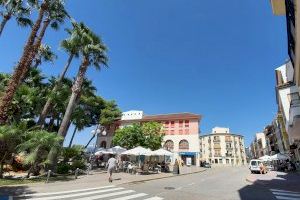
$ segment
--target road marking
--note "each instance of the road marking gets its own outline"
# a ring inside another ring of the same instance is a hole
[[[187,184],[190,186],[195,185],[195,183],[189,183],[191,184]]]
[[[277,199],[284,200],[300,200],[300,198],[296,198],[283,196],[276,196]]]
[[[113,199],[110,200],[127,200],[136,198],[145,196],[148,195],[144,193],[140,193],[139,194],[131,195],[126,197],[122,197]]]
[[[274,189],[269,189],[272,191],[279,192],[283,192],[292,193],[299,194],[300,192],[296,192],[284,190]]]
[[[101,193],[110,192],[125,189],[123,188],[114,188],[110,189],[100,190],[88,192],[83,193],[79,193],[66,195],[58,196],[61,198],[68,198],[81,196],[85,195],[89,195]],[[49,197],[35,198],[33,198],[31,199],[38,200],[56,200],[57,198],[57,196],[53,196]]]
[[[284,195],[295,197],[300,197],[300,194],[289,193],[285,192],[273,192],[273,194],[277,195],[281,195],[286,196]]]
[[[300,200],[300,192],[296,192],[284,190],[274,189],[270,189],[271,193],[272,192],[276,199],[283,200]]]
[[[116,196],[120,195],[127,194],[135,192],[134,190],[126,190],[124,191],[118,192],[106,194],[94,196],[81,198],[79,199],[75,199],[78,200],[94,200],[104,198]],[[123,198],[122,196],[121,198]]]
[[[56,192],[42,193],[36,193],[23,195],[21,195],[25,197],[28,196],[42,196],[53,195],[57,195],[71,193],[80,192],[84,192],[94,190],[109,188],[116,187],[113,185],[109,186],[107,186],[92,188],[85,189],[81,189],[69,191]]]
[[[143,199],[146,200],[163,200],[163,198],[159,197],[150,197],[152,198]]]

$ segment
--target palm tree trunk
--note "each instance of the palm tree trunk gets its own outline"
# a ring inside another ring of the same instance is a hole
[[[14,72],[8,84],[5,93],[4,91],[4,95],[1,99],[0,104],[0,124],[5,124],[7,120],[8,116],[8,111],[11,106],[12,101],[15,93],[17,89],[25,75],[28,70],[28,66],[26,65],[28,62],[29,57],[34,47],[33,46],[38,30],[39,30],[44,16],[45,10],[42,6],[39,12],[38,18],[36,21],[33,27],[30,35],[24,48],[22,56],[17,66],[16,67]]]
[[[94,134],[88,142],[85,147],[86,149],[94,138],[95,138],[96,134]]]
[[[74,54],[70,54],[70,55],[66,64],[59,78],[55,84],[54,88],[52,89],[51,93],[55,93],[58,89],[64,78],[66,73],[68,70],[74,56]],[[46,104],[44,106],[41,114],[38,121],[38,125],[42,127],[45,122],[45,120],[52,106],[52,99],[50,98],[48,98]]]
[[[74,137],[77,131],[77,126],[76,126],[73,133],[68,147],[71,148]]]
[[[0,25],[0,37],[2,33],[6,24],[9,20],[11,17],[10,15],[5,15],[3,18],[3,19]]]
[[[63,136],[61,137],[65,138],[67,131],[67,125],[69,122],[71,118],[71,115],[76,105],[76,101],[81,91],[82,85],[88,66],[89,63],[87,59],[85,58],[79,69],[75,82],[72,87],[72,93],[67,107],[61,124],[58,133],[58,135]]]
[[[77,74],[76,79],[72,87],[72,93],[62,121],[60,127],[58,131],[58,135],[63,136],[61,137],[65,138],[67,132],[70,124],[71,115],[76,105],[79,95],[80,94],[82,85],[89,63],[88,59],[84,58],[84,59],[81,65]],[[51,148],[51,150],[49,154],[50,168],[54,171],[56,171],[56,163],[58,153],[56,148]]]

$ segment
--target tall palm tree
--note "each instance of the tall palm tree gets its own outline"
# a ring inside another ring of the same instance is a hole
[[[28,17],[30,14],[30,8],[27,6],[25,6],[25,1],[23,0],[0,0],[0,5],[2,9],[0,10],[0,14],[3,18],[2,21],[0,25],[0,37],[2,33],[7,22],[13,17],[15,17],[16,21],[17,21],[18,25],[23,27],[26,26],[32,26],[33,23],[32,22]]]
[[[77,74],[76,79],[72,87],[72,92],[63,120],[59,129],[58,134],[64,138],[65,138],[67,131],[67,125],[71,119],[71,115],[76,105],[76,100],[79,96],[81,92],[83,81],[85,77],[88,67],[92,65],[96,67],[96,69],[100,69],[101,66],[107,66],[107,61],[108,59],[106,53],[107,49],[106,47],[98,36],[82,23],[80,25],[82,30],[80,34],[82,35],[82,40],[84,44],[83,48],[79,50],[82,57],[82,61]]]
[[[64,8],[64,0],[44,0],[39,6],[39,12],[37,20],[34,25],[28,40],[25,46],[21,59],[16,67],[11,79],[7,87],[5,94],[1,99],[0,106],[0,124],[6,123],[8,116],[8,111],[11,105],[13,97],[18,87],[24,78],[36,55],[40,46],[45,33],[48,26],[51,25],[52,28],[58,28],[59,24],[63,22],[65,17],[69,16]],[[42,26],[38,36],[36,36],[41,26]]]
[[[60,45],[62,49],[64,49],[69,55],[67,62],[55,84],[54,89],[53,87],[52,93],[56,93],[60,86],[67,72],[74,57],[78,57],[79,55],[79,51],[81,47],[81,39],[77,33],[80,32],[80,27],[74,23],[73,24],[73,29],[71,30],[67,29],[67,31],[70,35],[70,37],[62,41]],[[52,101],[51,97],[49,97],[45,105],[39,118],[38,123],[42,127],[44,123],[48,113],[52,106]]]

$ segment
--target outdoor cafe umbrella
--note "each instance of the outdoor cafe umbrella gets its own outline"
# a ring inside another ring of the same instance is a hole
[[[144,148],[140,146],[139,146],[137,147],[136,147],[132,149],[122,152],[121,155],[132,155],[136,156],[145,155],[149,156],[147,155],[152,155],[152,151],[149,149]]]
[[[284,154],[279,153],[277,154],[276,154],[272,156],[271,157],[272,160],[286,160],[291,158],[289,156]]]
[[[271,161],[271,159],[272,161],[271,156],[265,155],[259,158],[259,159],[263,161]]]
[[[140,146],[136,147],[132,149],[125,151],[122,153],[120,154],[123,155],[129,155],[138,156],[139,160],[139,166],[141,165],[141,161],[140,156],[142,155],[146,156],[150,156],[152,155],[152,151],[149,149],[144,148]]]
[[[164,149],[160,149],[153,151],[152,155],[161,156],[172,156],[173,154],[173,153]]]
[[[117,154],[118,155],[126,151],[126,149],[119,146],[116,146],[109,149],[112,153],[113,151],[113,154]]]

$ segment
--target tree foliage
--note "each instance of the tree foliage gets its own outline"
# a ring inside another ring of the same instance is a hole
[[[148,123],[138,124],[134,124],[117,130],[113,138],[113,143],[114,145],[118,145],[126,148],[129,149],[139,146],[141,146],[155,150],[160,148],[163,138],[162,128],[161,124],[160,124],[156,122],[146,122]]]

